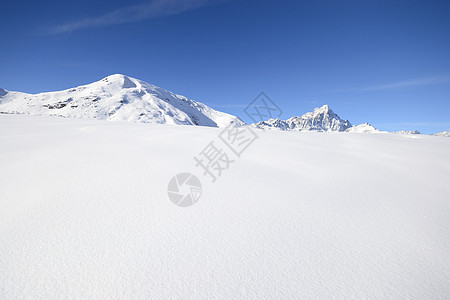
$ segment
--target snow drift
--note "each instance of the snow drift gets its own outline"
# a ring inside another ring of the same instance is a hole
[[[193,158],[211,141],[217,138],[222,129],[196,126],[165,126],[123,122],[106,122],[34,116],[0,115],[0,276],[0,299],[122,298],[161,299],[173,298],[194,299],[229,298],[253,299],[308,298],[382,299],[388,298],[427,299],[446,299],[450,293],[450,138],[416,135],[258,131],[259,137],[227,171],[213,185],[195,165]],[[168,181],[179,172],[192,172],[201,179],[203,187],[201,199],[191,208],[179,208],[167,198]]]

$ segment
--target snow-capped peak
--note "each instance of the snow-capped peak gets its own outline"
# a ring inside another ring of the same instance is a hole
[[[316,114],[325,113],[329,111],[331,111],[332,113],[332,111],[326,103],[324,106],[323,104],[323,106],[319,108],[315,108],[313,112],[313,114]]]
[[[347,129],[346,132],[365,133],[372,133],[381,132],[381,131],[377,129],[370,124],[366,122],[359,125],[353,126]]]
[[[88,119],[120,120],[164,124],[200,125],[201,126],[224,127],[232,123],[239,127],[246,123],[232,115],[215,110],[201,103],[140,80],[121,74],[113,74],[93,83],[62,91],[34,94],[30,94],[0,90],[0,112],[48,115]]]
[[[303,130],[310,131],[344,131],[353,125],[347,120],[343,120],[335,113],[331,109],[328,105],[323,105],[322,107],[313,109],[313,112],[309,112],[301,116],[295,116],[284,121],[277,119],[271,119],[267,121],[264,121],[253,124],[254,127],[265,129],[292,130],[303,131]]]
[[[133,81],[138,81],[134,79],[135,80],[130,79],[128,76],[120,74],[114,74],[112,75],[111,75],[102,79],[102,82],[111,83],[109,84],[117,85],[121,86],[122,89],[129,88],[136,88],[137,86],[137,84]]]
[[[439,136],[450,137],[450,132],[443,130],[445,131],[442,131],[438,133],[432,134],[435,136]]]

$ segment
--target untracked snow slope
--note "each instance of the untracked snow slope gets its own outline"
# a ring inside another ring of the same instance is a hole
[[[450,293],[450,139],[432,136],[379,134],[257,131],[259,137],[214,184],[196,168],[193,158],[222,131],[218,128],[67,119],[44,116],[0,115],[0,299],[125,298],[170,298],[197,299],[228,298],[254,299],[311,298],[365,298],[446,299]],[[167,197],[167,184],[174,174],[191,171],[202,180],[203,194],[198,203],[188,209],[175,206]]]

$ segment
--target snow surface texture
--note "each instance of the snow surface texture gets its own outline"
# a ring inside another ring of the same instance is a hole
[[[296,116],[284,121],[279,119],[271,119],[252,124],[256,128],[268,130],[274,129],[286,131],[286,130],[305,131],[344,131],[352,126],[348,120],[343,120],[335,113],[330,109],[328,105],[325,105],[319,108],[315,108],[313,112],[308,112],[300,117]]]
[[[151,125],[138,123],[67,119],[44,116],[0,115],[0,289],[0,299],[133,298],[162,299],[172,298],[187,299],[238,298],[244,299],[325,298],[381,299],[392,298],[419,299],[448,299],[450,292],[450,139],[423,135],[413,135],[258,131],[259,137],[213,185],[195,166],[193,158],[222,131],[217,128],[190,126]],[[204,185],[201,199],[193,207],[181,208],[172,204],[167,195],[168,181],[180,172],[196,173]]]
[[[90,119],[132,121],[148,123],[194,125],[218,127],[225,127],[231,123],[236,123],[237,127],[245,123],[230,114],[217,111],[201,103],[139,80],[119,74],[114,74],[94,83],[62,91],[36,94],[35,95],[18,92],[6,91],[0,88],[0,112],[40,115],[52,115],[75,118]]]

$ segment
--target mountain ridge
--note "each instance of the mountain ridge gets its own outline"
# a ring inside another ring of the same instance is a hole
[[[130,121],[157,124],[189,125],[215,127],[238,126],[246,125],[244,121],[233,115],[213,109],[205,104],[135,78],[121,74],[114,74],[92,83],[59,91],[44,92],[33,94],[11,91],[0,88],[0,113],[62,116],[69,118]],[[252,127],[265,130],[336,132],[375,133],[384,132],[367,123],[352,125],[350,121],[342,119],[326,104],[300,116],[294,116],[286,120],[272,119],[251,124]],[[402,131],[394,132],[403,135],[422,134],[418,131]],[[431,135],[448,137],[450,133],[444,131]]]
[[[246,123],[233,115],[218,111],[202,103],[140,80],[121,74],[113,74],[95,82],[77,87],[59,91],[30,94],[0,89],[0,112],[40,115],[52,115],[83,119],[117,120],[159,124],[192,125],[214,127],[227,127],[230,123],[240,127]]]
[[[328,105],[323,105],[322,107],[313,109],[313,112],[308,112],[300,116],[294,116],[286,120],[274,119],[253,123],[252,126],[260,129],[264,129],[268,130],[275,129],[286,131],[337,131],[342,132],[353,126],[348,120],[341,119]]]

